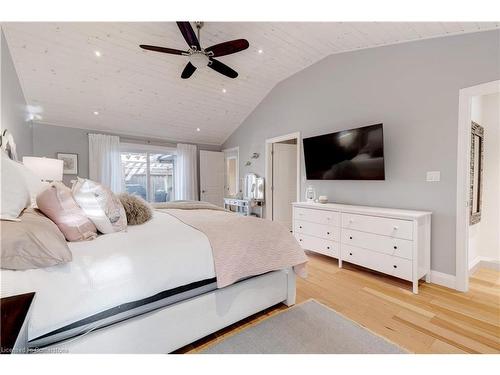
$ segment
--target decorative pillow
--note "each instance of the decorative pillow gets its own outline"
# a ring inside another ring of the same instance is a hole
[[[57,225],[68,241],[79,241],[93,239],[97,236],[96,226],[89,220],[73,198],[69,188],[59,182],[53,182],[49,187],[37,196],[37,204],[39,209]]]
[[[73,195],[75,199],[87,216],[95,225],[101,233],[111,233],[125,230],[127,225],[126,213],[122,204],[116,195],[108,188],[96,182],[86,179],[78,178],[72,188]]]
[[[18,217],[23,210],[30,205],[30,195],[24,178],[21,169],[22,165],[12,160],[2,151],[1,156],[0,176],[1,188],[0,215],[0,219],[18,221]]]
[[[30,206],[33,208],[37,208],[36,203],[36,198],[38,194],[46,188],[47,188],[48,184],[41,181],[42,180],[23,164],[18,163],[19,165],[19,169],[24,179],[25,183],[30,195]]]
[[[20,222],[13,222],[5,221],[1,223],[2,228],[1,245],[1,254],[0,263],[2,269],[21,270],[48,267],[67,262],[72,261],[72,255],[64,236],[55,224],[48,218],[39,212],[29,208],[22,213]]]
[[[119,198],[125,210],[128,225],[135,225],[142,224],[150,220],[153,215],[153,211],[150,205],[141,197],[133,195],[127,193],[123,193],[118,195],[118,199]]]

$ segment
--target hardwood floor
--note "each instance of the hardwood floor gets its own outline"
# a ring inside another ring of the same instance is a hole
[[[313,298],[373,331],[412,352],[419,353],[500,353],[500,272],[486,269],[478,269],[470,279],[470,291],[464,294],[447,288],[421,282],[418,295],[412,294],[410,283],[345,263],[343,268],[339,270],[337,260],[312,253],[308,253],[310,260],[308,264],[309,276],[305,280],[297,278],[297,303]],[[181,349],[176,353],[195,353],[227,337],[288,308],[281,304],[244,320]]]

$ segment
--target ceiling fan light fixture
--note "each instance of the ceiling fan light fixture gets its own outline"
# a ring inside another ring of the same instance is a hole
[[[206,67],[209,63],[209,59],[207,55],[202,52],[193,52],[189,57],[189,62],[190,60],[191,64],[197,68],[201,68]]]

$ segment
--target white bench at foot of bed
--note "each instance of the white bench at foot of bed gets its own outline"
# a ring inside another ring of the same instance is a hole
[[[169,353],[273,305],[283,302],[289,306],[295,304],[295,274],[291,269],[272,272],[256,277],[150,312],[75,338],[46,347],[41,352],[61,353]]]

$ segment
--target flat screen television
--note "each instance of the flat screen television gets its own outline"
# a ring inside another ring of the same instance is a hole
[[[383,136],[383,123],[374,125],[357,128],[303,139],[306,174],[308,180],[385,180]]]

